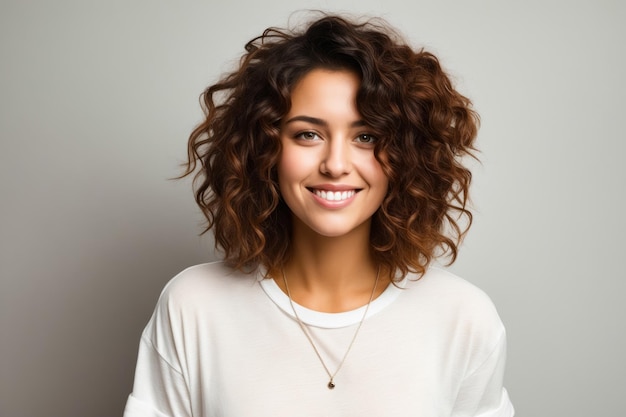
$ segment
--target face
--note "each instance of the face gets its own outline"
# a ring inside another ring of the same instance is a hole
[[[320,235],[331,237],[342,236],[358,230],[368,230],[372,215],[380,206],[387,191],[388,180],[374,154],[375,138],[356,109],[356,96],[360,81],[358,76],[351,71],[315,69],[303,77],[294,87],[291,96],[291,109],[281,122],[281,134],[282,152],[278,167],[278,179],[281,193],[294,217],[294,222],[298,222]]]

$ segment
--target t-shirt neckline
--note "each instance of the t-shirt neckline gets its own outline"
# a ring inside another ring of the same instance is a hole
[[[337,313],[332,313],[322,312],[310,309],[299,304],[294,301],[293,306],[297,312],[298,316],[302,322],[308,325],[323,328],[338,328],[347,327],[359,323],[363,317],[367,305],[349,311]],[[270,278],[262,278],[262,273],[259,282],[261,287],[269,298],[285,313],[294,319],[296,318],[287,295],[283,292],[274,280]],[[395,284],[389,284],[385,290],[375,299],[372,301],[367,314],[366,319],[378,313],[390,305],[400,294],[405,286],[406,277],[400,282]]]

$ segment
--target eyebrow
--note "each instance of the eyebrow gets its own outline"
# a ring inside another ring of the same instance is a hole
[[[328,127],[328,124],[325,120],[309,116],[301,115],[299,116],[295,116],[284,122],[287,124],[298,121],[308,122],[309,123],[324,127]],[[359,127],[366,126],[366,123],[362,120],[358,120],[351,123],[350,127]]]

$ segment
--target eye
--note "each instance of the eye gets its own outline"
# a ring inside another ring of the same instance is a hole
[[[355,139],[357,142],[365,144],[372,144],[376,143],[377,139],[375,136],[368,134],[359,134]]]
[[[300,139],[306,141],[311,141],[318,140],[319,138],[318,134],[314,132],[310,131],[305,131],[297,134],[295,136],[296,139]]]

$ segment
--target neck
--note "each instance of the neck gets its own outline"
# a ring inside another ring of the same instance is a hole
[[[367,304],[371,296],[378,271],[378,267],[371,257],[369,238],[369,223],[364,224],[350,233],[339,237],[328,237],[317,234],[294,218],[294,228],[291,258],[283,268],[294,301],[311,309],[328,312],[338,312],[351,310]],[[376,289],[375,296],[379,295],[386,287],[388,282],[381,276]],[[278,285],[285,291],[281,272],[277,271],[273,274]]]

